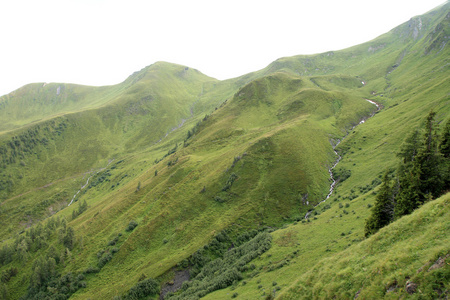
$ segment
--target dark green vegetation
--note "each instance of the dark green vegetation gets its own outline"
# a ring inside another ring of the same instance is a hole
[[[439,158],[448,157],[450,105],[449,54],[449,3],[420,17],[416,17],[374,40],[345,50],[314,55],[281,58],[262,70],[225,81],[218,81],[188,67],[160,62],[145,68],[118,85],[98,88],[54,83],[28,85],[0,99],[0,275],[0,297],[7,299],[42,297],[65,299],[131,299],[156,298],[166,284],[177,286],[177,272],[189,272],[191,278],[169,297],[202,296],[206,299],[255,298],[353,298],[357,294],[364,298],[399,297],[412,291],[413,297],[435,298],[448,294],[448,257],[449,249],[448,194],[435,201],[437,193],[419,189],[420,203],[427,202],[411,214],[400,218],[365,240],[364,225],[375,209],[376,199],[395,190],[388,181],[398,168],[398,153],[426,136],[421,133],[411,140],[415,128],[427,128],[423,123],[430,111],[434,111],[433,122],[441,128],[433,147],[439,147]],[[336,149],[343,158],[333,173],[339,184],[329,199],[315,208],[306,221],[304,215],[327,196],[330,183],[328,170],[337,158],[332,147],[341,141]],[[377,107],[363,99],[371,99],[384,108],[371,117]],[[428,154],[419,146],[417,158]],[[448,177],[442,176],[442,186],[448,186]],[[448,166],[438,163],[440,169],[448,173]],[[429,270],[440,259],[446,263]],[[405,193],[401,199],[413,199]]]
[[[383,183],[378,192],[372,214],[367,220],[365,228],[365,235],[368,236],[374,233],[394,220],[413,211],[426,202],[440,196],[445,192],[450,190],[449,180],[450,176],[450,158],[446,152],[450,126],[449,121],[439,136],[434,119],[436,113],[430,112],[426,119],[424,128],[424,132],[421,137],[418,130],[413,131],[411,135],[406,141],[398,155],[401,157],[401,162],[396,172],[396,176],[392,181],[389,177],[388,171],[383,178]]]
[[[180,291],[176,294],[170,294],[166,295],[165,299],[198,299],[214,291],[228,287],[242,279],[244,275],[241,273],[253,268],[248,263],[268,250],[271,245],[271,236],[267,233],[259,233],[248,241],[228,251],[225,250],[222,256],[211,261],[207,255],[202,251],[196,252],[191,261],[194,267],[199,269],[199,272],[189,272],[195,276],[192,280],[184,282]],[[216,243],[208,245],[206,249],[214,247]],[[222,244],[227,240],[222,238]],[[216,237],[218,243],[221,239]],[[243,242],[241,237],[238,241]]]

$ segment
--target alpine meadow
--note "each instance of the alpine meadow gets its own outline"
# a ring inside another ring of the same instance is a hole
[[[448,2],[423,15],[417,16],[371,41],[342,50],[280,58],[263,69],[228,80],[217,80],[190,67],[160,61],[132,74],[121,84],[99,87],[60,83],[31,83],[0,98],[0,299],[400,299],[449,299],[450,292],[450,6]]]

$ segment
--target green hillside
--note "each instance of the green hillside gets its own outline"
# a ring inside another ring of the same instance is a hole
[[[383,229],[376,235],[362,242],[326,259],[321,261],[303,275],[284,293],[280,295],[279,299],[346,298],[351,298],[357,295],[363,299],[370,298],[380,298],[397,299],[401,297],[409,297],[412,293],[415,298],[437,299],[448,297],[450,273],[448,261],[450,254],[448,246],[450,243],[448,234],[449,228],[449,209],[450,193],[445,196],[429,203],[412,214]]]
[[[90,87],[59,83],[31,84],[0,98],[0,299],[157,299],[163,293],[166,299],[241,299],[354,298],[396,298],[407,295],[404,288],[408,280],[417,284],[420,290],[413,297],[435,297],[448,294],[448,267],[416,273],[418,269],[448,255],[448,194],[427,204],[411,215],[402,218],[368,239],[364,237],[364,224],[371,212],[383,173],[398,166],[397,155],[406,137],[419,127],[429,112],[434,111],[441,128],[450,121],[449,38],[450,3],[415,18],[372,41],[343,50],[313,55],[281,58],[261,70],[221,82],[188,67],[160,61],[135,73],[116,86]],[[334,150],[342,157],[333,172],[338,182],[330,198],[323,202],[329,193],[331,181],[329,171],[338,158]],[[192,280],[175,293],[166,294],[180,286],[189,273]]]

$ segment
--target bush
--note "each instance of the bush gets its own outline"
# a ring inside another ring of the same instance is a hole
[[[10,278],[16,276],[18,272],[18,269],[14,267],[12,267],[4,271],[3,272],[1,275],[1,279],[0,277],[1,282],[5,283],[9,282]]]
[[[90,266],[91,267],[89,267],[85,270],[82,272],[85,274],[90,274],[97,273],[101,270],[99,268]]]
[[[159,293],[159,284],[156,280],[152,278],[147,279],[139,282],[129,290],[125,296],[123,298],[124,300],[133,299],[145,299],[149,296],[158,295]]]
[[[337,169],[333,169],[333,177],[334,177],[336,181],[341,182],[345,181],[347,179],[351,176],[351,170],[346,169],[341,167],[342,168]]]
[[[225,185],[222,189],[222,191],[226,191],[231,188],[231,187],[233,183],[238,177],[235,173],[232,173],[228,179]]]
[[[182,293],[177,295],[166,297],[166,299],[182,299],[199,298],[216,290],[225,288],[234,284],[243,278],[241,272],[249,268],[246,265],[252,260],[268,250],[271,245],[271,237],[269,233],[266,232],[258,234],[253,238],[239,246],[226,251],[222,258],[218,258],[205,264],[191,281],[182,283]],[[228,244],[230,238],[224,233],[219,233],[215,239],[216,243],[210,243],[210,248],[215,248],[214,244]],[[199,260],[204,260],[200,249],[192,259],[192,262]],[[245,235],[240,238],[245,241]],[[249,233],[250,237],[253,233]]]
[[[132,222],[131,220],[126,229],[127,232],[133,231],[136,228],[138,224],[137,222],[133,220]]]
[[[218,196],[216,196],[215,195],[214,200],[219,203],[224,203],[226,200]]]
[[[112,254],[110,253],[105,254],[107,255],[102,256],[99,260],[98,264],[99,268],[101,268],[112,259]]]

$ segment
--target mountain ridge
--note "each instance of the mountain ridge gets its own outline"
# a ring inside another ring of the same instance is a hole
[[[11,267],[17,267],[20,274],[0,286],[7,288],[12,299],[37,292],[34,272],[38,257],[49,257],[51,247],[58,258],[55,268],[61,275],[70,273],[80,277],[80,287],[64,293],[74,299],[124,297],[145,278],[159,278],[161,286],[172,281],[176,271],[197,268],[202,260],[217,258],[222,243],[225,251],[231,247],[225,235],[232,240],[255,230],[270,229],[273,242],[270,250],[252,261],[241,274],[247,284],[238,280],[206,296],[214,299],[229,298],[235,293],[243,297],[266,296],[278,285],[284,294],[295,294],[298,271],[305,272],[320,258],[330,257],[363,240],[364,219],[369,215],[381,174],[396,164],[396,154],[406,134],[421,123],[428,110],[435,110],[439,122],[449,121],[448,90],[448,44],[443,45],[448,27],[447,16],[450,3],[421,17],[422,27],[414,40],[415,30],[406,23],[373,41],[347,49],[308,56],[281,58],[261,70],[228,80],[219,81],[189,67],[160,61],[134,73],[118,85],[100,88],[53,84],[32,86],[44,92],[35,100],[29,94],[21,103],[35,103],[28,115],[12,105],[10,96],[0,98],[0,115],[4,121],[0,138],[0,213],[2,249],[13,247],[12,261],[6,264],[1,259],[0,270],[5,273]],[[64,228],[48,234],[39,248],[34,243],[34,231],[57,217],[64,220]],[[312,210],[329,192],[329,169],[336,159],[333,145],[342,140],[336,149],[342,157],[334,173],[338,185],[329,200]],[[70,105],[40,109],[57,100],[60,95],[68,94],[73,89]],[[385,107],[359,127],[354,127],[377,109],[364,99],[381,103]],[[120,283],[111,289],[111,278],[121,278]],[[95,90],[97,94],[81,97],[87,90]],[[301,219],[312,209],[309,221]],[[43,285],[41,292],[50,290]],[[74,232],[71,240],[69,226]]]

